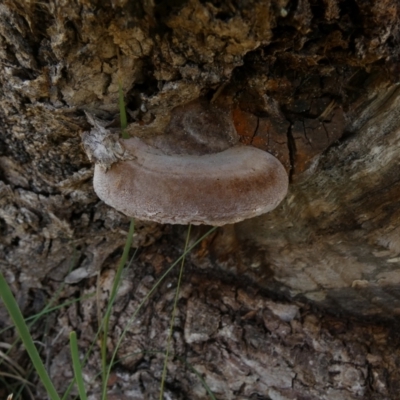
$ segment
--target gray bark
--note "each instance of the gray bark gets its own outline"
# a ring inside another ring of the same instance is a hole
[[[76,329],[83,354],[94,338],[126,236],[129,218],[106,206],[96,196],[92,187],[93,168],[81,145],[81,135],[91,129],[84,112],[118,127],[118,81],[123,86],[129,117],[128,133],[138,136],[163,132],[174,108],[201,97],[210,100],[218,95],[227,100],[241,141],[273,153],[286,168],[292,181],[285,201],[272,213],[219,229],[204,240],[189,256],[177,311],[166,393],[173,399],[203,399],[208,396],[193,368],[202,376],[218,399],[394,399],[398,397],[398,338],[394,334],[400,307],[400,236],[399,113],[400,91],[398,84],[399,4],[394,0],[372,3],[329,0],[229,2],[184,1],[30,2],[3,0],[0,5],[0,266],[26,316],[39,312],[62,284],[59,302],[98,291],[99,296],[64,308],[48,316],[49,331],[40,324],[33,327],[33,336],[47,345],[43,354],[58,390],[63,391],[72,377],[68,347],[68,332]],[[109,399],[157,399],[177,275],[174,270],[156,292],[128,330],[118,354],[120,361],[109,382]],[[140,249],[133,268],[125,274],[111,320],[110,353],[138,304],[167,267],[183,252],[185,228],[137,221],[133,247]],[[96,348],[84,370],[91,398],[99,399],[99,352]],[[11,322],[0,304],[0,330]],[[27,360],[21,347],[12,354],[23,365]],[[208,229],[193,229],[192,243]],[[2,332],[1,341],[12,342],[14,333]],[[38,385],[36,396],[44,399],[43,389]],[[9,393],[0,388],[0,398]]]

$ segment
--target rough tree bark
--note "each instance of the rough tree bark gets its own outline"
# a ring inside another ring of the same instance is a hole
[[[167,394],[171,399],[205,399],[208,395],[190,365],[202,375],[218,399],[399,399],[399,355],[395,321],[400,312],[400,197],[399,152],[400,90],[398,85],[399,3],[393,0],[375,2],[328,0],[215,1],[191,0],[32,1],[6,0],[0,1],[0,265],[26,316],[39,311],[64,281],[59,302],[99,291],[98,299],[89,298],[50,315],[51,328],[45,335],[42,324],[33,328],[34,337],[45,342],[47,362],[57,388],[62,391],[72,376],[67,345],[69,330],[77,330],[82,353],[91,344],[126,235],[129,219],[99,201],[91,188],[93,169],[81,146],[81,134],[91,128],[84,114],[85,110],[110,123],[118,122],[118,78],[122,82],[130,120],[128,131],[133,135],[162,131],[173,108],[203,96],[209,100],[220,93],[227,98],[241,141],[274,153],[289,171],[291,183],[289,194],[279,208],[267,215],[217,230],[200,244],[189,257],[177,312],[171,360],[168,367]],[[120,362],[109,382],[109,399],[152,399],[157,397],[177,274],[171,273],[130,328],[119,352]],[[133,248],[140,248],[134,268],[125,275],[111,320],[110,353],[132,313],[166,267],[182,253],[185,228],[137,221]],[[92,399],[99,399],[99,350],[95,349],[84,372]],[[0,329],[10,323],[4,309],[0,306]],[[1,340],[11,342],[14,334],[6,330]],[[206,231],[196,228],[191,241]],[[24,363],[22,350],[13,356]],[[38,387],[37,398],[44,398],[43,389]],[[68,271],[74,258],[74,271]]]

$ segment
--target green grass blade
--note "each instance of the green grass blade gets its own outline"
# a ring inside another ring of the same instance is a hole
[[[81,364],[79,358],[79,352],[77,342],[76,332],[70,332],[70,345],[72,360],[75,379],[78,389],[80,400],[87,400],[86,390],[84,385]]]
[[[130,226],[124,248],[123,253],[119,262],[116,274],[114,279],[108,306],[106,311],[106,315],[110,316],[112,306],[114,301],[117,294],[117,291],[120,285],[123,270],[127,262],[129,254],[133,242],[133,238],[135,226],[135,223],[133,217],[130,222]]]
[[[180,286],[184,269],[185,257],[182,258],[177,285],[174,303],[173,309],[171,317],[169,335],[168,335],[166,351],[165,356],[163,369],[160,387],[160,395],[159,399],[161,400],[163,399],[165,382],[167,371],[167,367],[169,355],[170,346],[173,332],[173,328],[175,317],[178,300],[179,298]],[[190,237],[191,227],[189,223],[188,231],[185,244],[184,253],[185,255],[187,250]]]
[[[180,357],[175,357],[178,359],[186,365],[198,378],[207,392],[211,399],[212,400],[217,400],[210,388],[204,379],[198,371],[189,363],[187,361]]]
[[[32,362],[39,377],[47,392],[52,400],[60,400],[55,388],[46,370],[30,334],[21,312],[15,299],[2,273],[0,271],[0,296],[2,297],[4,304],[8,311],[22,340]]]
[[[29,317],[25,318],[25,322],[28,323],[29,321],[29,326],[33,325],[39,319],[44,315],[68,306],[74,303],[89,299],[90,298],[94,296],[94,293],[92,293],[78,298],[66,301],[63,303],[53,307],[47,308],[47,306],[41,311],[38,313]],[[7,331],[8,330],[13,328],[13,326],[8,326],[1,330],[0,331],[0,335]]]
[[[26,384],[28,385],[21,385],[18,390],[13,392],[15,399],[23,398],[22,397],[22,392],[25,390],[23,389],[27,390],[31,399],[34,400],[34,396],[30,388],[30,385]],[[26,374],[26,379],[28,380],[32,375],[34,370],[34,366],[33,368],[32,364]]]
[[[104,318],[101,325],[99,326],[97,331],[90,346],[85,355],[85,357],[81,364],[84,366],[86,363],[93,349],[97,342],[98,337],[100,337],[102,332],[104,323]],[[71,383],[68,386],[62,398],[62,400],[67,400],[75,382],[74,378]],[[127,268],[130,268],[136,255],[137,249],[136,250],[132,256],[128,265]],[[95,294],[91,294],[90,297],[91,297]],[[100,375],[103,373],[101,372],[98,374]]]
[[[110,297],[105,314],[103,318],[103,329],[101,341],[102,366],[103,376],[103,393],[106,392],[107,383],[106,378],[108,378],[106,373],[107,369],[107,345],[108,333],[109,321],[113,304],[115,300],[118,288],[121,282],[122,272],[126,264],[132,244],[135,224],[132,217],[130,224],[129,230],[122,255],[118,266],[116,274],[113,281],[113,285]]]
[[[119,338],[114,350],[107,372],[107,380],[110,375],[113,364],[122,341],[131,325],[139,312],[143,306],[154,292],[157,288],[163,281],[177,264],[189,253],[203,240],[209,235],[217,229],[217,227],[213,227],[206,233],[201,237],[182,254],[164,273],[153,286],[149,292],[141,302],[136,310],[127,322],[125,327]],[[104,391],[102,400],[106,399]]]
[[[27,325],[30,327],[40,319],[44,315],[64,306],[62,305],[52,306],[57,300],[61,293],[66,283],[62,283],[54,295],[46,305],[40,312],[32,316],[25,318],[25,322],[31,322]],[[74,247],[73,251],[73,255],[70,266],[68,272],[72,271],[75,265],[76,259],[76,250]],[[13,328],[13,326],[9,326],[4,328],[5,329],[0,330],[0,335],[4,333],[7,330]],[[71,301],[80,301],[79,299],[75,299]],[[65,306],[69,302],[64,303]]]
[[[92,350],[97,342],[97,338],[100,337],[103,329],[104,321],[104,317],[102,321],[102,322],[97,331],[90,346],[85,355],[85,357],[81,364],[82,364],[83,367],[86,363],[92,351]],[[62,398],[62,400],[67,400],[70,393],[75,383],[75,379],[73,379],[71,383],[68,386]],[[127,268],[130,268],[136,255],[137,251],[137,249],[136,249],[130,260],[128,265]],[[102,375],[104,371],[102,371],[95,377]],[[91,297],[95,294],[91,294],[90,297]],[[109,306],[111,307],[110,303]]]

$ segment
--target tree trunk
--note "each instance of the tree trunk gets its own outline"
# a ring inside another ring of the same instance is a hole
[[[188,255],[175,318],[165,395],[172,399],[205,399],[208,395],[200,375],[217,399],[394,399],[399,397],[398,336],[394,334],[400,309],[400,129],[400,89],[398,79],[400,8],[396,0],[376,2],[324,0],[223,1],[47,1],[2,0],[0,7],[0,268],[12,288],[25,317],[39,312],[61,287],[56,300],[60,303],[98,293],[47,315],[47,328],[41,323],[33,326],[32,335],[46,345],[43,354],[56,388],[62,393],[73,377],[68,347],[69,331],[76,329],[82,354],[90,347],[103,313],[128,230],[129,218],[101,202],[92,189],[93,167],[83,149],[81,135],[91,129],[85,112],[114,127],[119,123],[119,83],[123,89],[129,121],[128,134],[139,137],[164,131],[173,110],[199,98],[210,103],[219,97],[227,106],[241,142],[272,153],[280,160],[290,176],[289,194],[276,210],[262,216],[219,228],[204,238]],[[136,221],[133,249],[139,249],[132,268],[124,275],[110,322],[109,353],[110,357],[124,328],[128,328],[118,352],[118,362],[108,383],[109,399],[158,399],[178,271],[170,272],[132,323],[130,318],[167,268],[183,253],[187,227]],[[100,352],[96,347],[83,371],[91,399],[100,399]],[[193,227],[190,243],[194,244],[209,228]],[[0,306],[0,329],[11,324],[4,308]],[[25,364],[23,349],[14,350],[16,361]],[[2,332],[1,341],[12,343],[14,333]],[[38,385],[35,397],[45,398],[44,390]],[[1,399],[9,394],[11,386],[0,391]],[[9,370],[3,361],[0,372]]]

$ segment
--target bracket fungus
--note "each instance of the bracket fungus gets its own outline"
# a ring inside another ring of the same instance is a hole
[[[107,204],[131,217],[163,223],[180,224],[204,224],[218,226],[233,223],[271,211],[281,202],[286,195],[288,187],[288,176],[282,164],[271,154],[256,148],[239,144],[237,135],[228,113],[201,100],[175,109],[165,134],[147,141],[136,137],[121,141],[127,153],[131,155],[130,159],[116,161],[108,170],[100,163],[96,162],[94,176],[94,188],[97,195]],[[208,148],[195,152],[204,145],[203,130],[210,137],[218,138],[215,150]],[[201,119],[209,120],[207,124],[200,124]],[[191,152],[188,147],[198,149]]]

